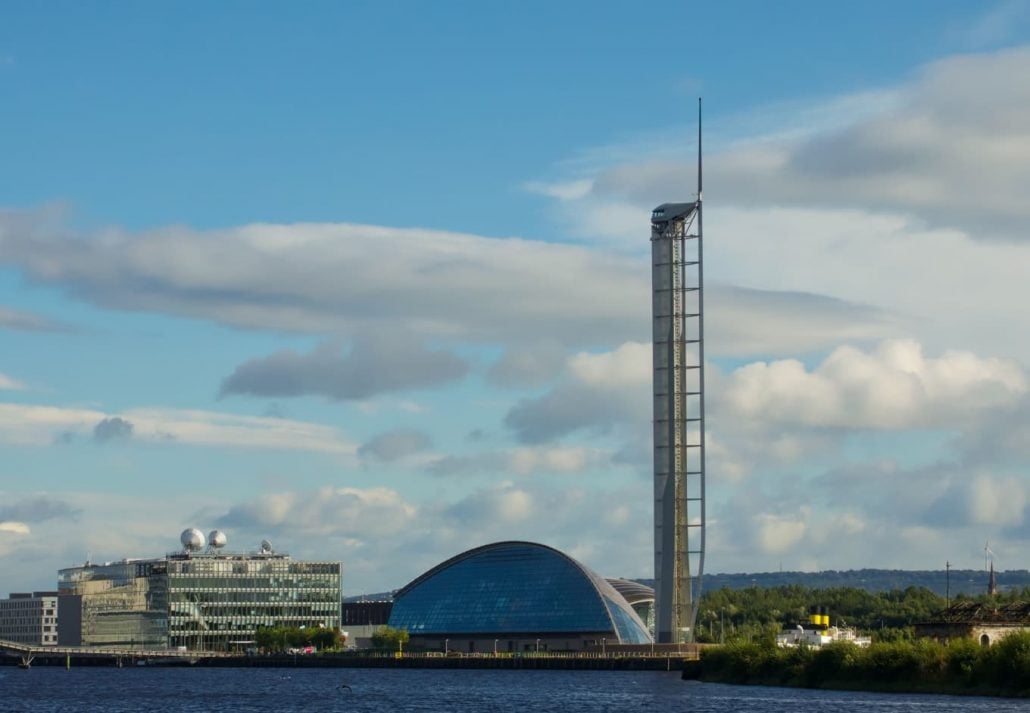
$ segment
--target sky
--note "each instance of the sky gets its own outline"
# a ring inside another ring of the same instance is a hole
[[[649,211],[659,203],[694,199],[697,98],[704,99],[708,518],[706,572],[982,566],[988,541],[998,569],[1030,568],[1030,308],[1030,2],[574,2],[39,3],[14,1],[0,7],[0,592],[51,589],[62,566],[173,552],[183,528],[223,529],[232,549],[253,550],[263,538],[296,557],[342,561],[345,596],[396,589],[444,559],[489,542],[519,538],[557,547],[607,576],[652,576]]]

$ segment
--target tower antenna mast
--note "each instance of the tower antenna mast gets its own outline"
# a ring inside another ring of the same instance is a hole
[[[702,232],[702,149],[701,98],[698,102],[698,136],[697,195],[695,201],[661,204],[651,214],[653,317],[654,475],[654,530],[656,597],[655,639],[661,644],[693,641],[700,598],[705,546],[705,434]]]

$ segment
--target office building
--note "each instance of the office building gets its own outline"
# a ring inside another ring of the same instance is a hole
[[[37,646],[57,645],[58,599],[57,592],[48,592],[11,593],[7,599],[0,599],[0,639],[16,643]]]
[[[213,531],[207,548],[203,534],[191,529],[182,534],[183,549],[160,558],[81,566],[60,571],[59,585],[68,616],[61,619],[61,644],[152,648],[175,647],[209,650],[233,650],[251,647],[258,627],[320,627],[335,629],[340,626],[341,570],[340,562],[294,560],[286,553],[275,552],[266,540],[256,552],[226,552],[224,533]]]

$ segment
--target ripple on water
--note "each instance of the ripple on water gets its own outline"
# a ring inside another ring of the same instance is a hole
[[[1004,713],[1029,710],[1022,700],[879,694],[735,686],[682,682],[676,673],[657,672],[340,669],[71,668],[36,667],[27,671],[10,668],[0,670],[0,711],[9,712],[54,713],[72,711],[160,711],[170,713],[202,711],[237,713],[282,713],[295,710],[366,712],[391,711],[457,711],[464,713],[627,711],[714,713],[798,713],[836,713],[843,710],[864,713],[924,713],[935,712]],[[339,688],[341,683],[349,684],[351,690]]]

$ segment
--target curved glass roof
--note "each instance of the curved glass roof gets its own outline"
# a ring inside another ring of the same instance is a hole
[[[592,634],[612,637],[622,643],[651,643],[646,627],[622,596],[606,580],[558,550],[539,544],[526,542],[501,542],[477,548],[458,555],[430,570],[396,593],[389,626],[406,629],[413,635],[487,635]]]
[[[653,602],[655,599],[655,592],[653,588],[636,581],[614,578],[610,578],[606,581],[622,595],[625,600],[631,605],[637,604],[639,602]]]

